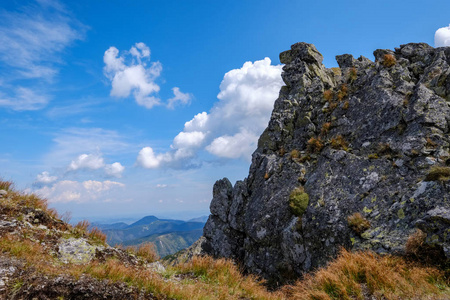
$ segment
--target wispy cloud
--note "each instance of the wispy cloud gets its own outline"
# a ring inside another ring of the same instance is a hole
[[[142,148],[137,157],[137,164],[145,168],[153,169],[163,167],[176,167],[174,168],[193,166],[192,160],[200,150],[205,150],[218,157],[227,158],[242,158],[250,161],[251,154],[256,148],[258,138],[268,123],[273,106],[283,82],[281,78],[281,65],[273,66],[269,57],[263,60],[252,62],[247,62],[239,69],[235,69],[226,73],[220,87],[219,100],[209,113],[203,112],[195,115],[193,119],[185,123],[184,130],[175,137],[171,146],[172,150],[164,153],[156,153],[150,146]]]
[[[99,128],[68,128],[55,133],[55,137],[53,139],[54,145],[49,153],[45,156],[45,160],[48,165],[65,166],[71,161],[83,154],[90,153],[99,153],[100,151],[106,155],[116,154],[131,151],[130,146],[126,141],[126,138],[121,135],[116,131]]]
[[[67,47],[71,46],[75,41],[83,38],[86,28],[68,13],[59,1],[41,0],[21,7],[14,11],[0,11],[0,65],[4,66],[0,74],[0,88],[1,94],[0,105],[15,110],[33,110],[40,109],[46,106],[51,98],[42,91],[42,83],[36,84],[36,80],[49,84],[58,72],[60,66],[63,62],[62,55]],[[20,80],[20,85],[15,83]]]
[[[61,62],[60,54],[76,40],[82,39],[86,28],[68,14],[60,3],[56,1],[38,1],[37,4],[33,4],[22,8],[16,12],[7,11],[0,13],[0,39],[2,42],[0,45],[0,61],[14,69],[21,77],[30,78],[42,78],[49,79],[56,74],[58,70],[58,66]]]
[[[0,91],[0,106],[7,107],[17,111],[33,110],[37,110],[41,109],[47,105],[50,99],[48,95],[41,94],[28,88],[22,87],[15,87],[17,88],[6,89],[5,93]]]

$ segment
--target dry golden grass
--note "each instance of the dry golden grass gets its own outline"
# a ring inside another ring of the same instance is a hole
[[[349,72],[349,78],[351,81],[355,81],[357,78],[357,69],[354,67],[352,67]]]
[[[349,226],[355,233],[360,234],[370,228],[370,222],[364,218],[361,214],[362,213],[355,213],[349,216],[348,215],[347,221],[349,225]]]
[[[419,229],[416,229],[416,230],[413,234],[409,236],[407,242],[405,246],[405,252],[410,255],[418,256],[423,246],[425,241],[426,235],[424,232]]]
[[[334,94],[332,90],[326,90],[325,92],[324,90],[323,96],[325,100],[329,102],[332,101],[332,100],[334,96]]]
[[[340,102],[341,101],[348,95],[348,88],[347,84],[342,84],[337,94],[337,98]]]
[[[31,266],[42,274],[48,276],[56,276],[64,274],[68,274],[77,278],[85,274],[101,280],[105,279],[114,282],[124,282],[131,286],[150,292],[159,298],[182,299],[286,299],[281,292],[268,292],[261,282],[252,276],[243,276],[232,262],[224,259],[216,260],[209,257],[196,257],[191,262],[179,266],[169,271],[172,276],[181,276],[182,280],[168,280],[161,275],[143,266],[130,266],[116,259],[110,259],[104,262],[94,261],[81,265],[72,264],[62,265],[38,243],[11,235],[5,235],[0,240],[0,252],[25,260],[27,266]],[[142,247],[140,255],[148,255],[149,247]]]
[[[383,57],[383,59],[382,64],[386,67],[390,67],[394,66],[397,62],[395,58],[392,54],[385,54]]]
[[[90,222],[86,220],[81,220],[83,221],[79,221],[74,227],[75,229],[85,232],[90,225]]]
[[[99,228],[95,227],[91,229],[88,234],[89,238],[93,239],[94,240],[102,243],[102,244],[106,243],[107,236],[99,229]]]
[[[332,138],[330,142],[333,149],[341,149],[347,151],[348,149],[348,142],[340,135],[336,136],[338,137]]]
[[[304,279],[289,287],[283,289],[287,295],[295,299],[364,299],[367,294],[373,295],[377,299],[450,299],[450,290],[444,279],[442,272],[432,268],[419,267],[408,264],[401,258],[390,256],[382,256],[367,252],[359,252],[353,253],[343,249],[337,259],[333,261],[325,268],[320,269],[311,275],[306,275]]]
[[[307,148],[310,152],[314,153],[318,153],[322,150],[323,146],[323,143],[320,138],[315,138],[313,137],[309,139],[307,143]]]
[[[143,259],[149,263],[155,262],[155,261],[159,259],[159,257],[157,253],[155,245],[153,243],[147,242],[148,243],[144,243],[137,246],[126,246],[128,247],[124,248],[121,246],[119,247],[126,251]]]
[[[326,135],[329,131],[331,127],[331,122],[327,122],[323,124],[321,129],[321,133],[322,135]]]
[[[349,108],[349,101],[345,101],[342,107],[345,111],[346,110]]]
[[[8,191],[13,188],[13,182],[9,181],[4,181],[0,180],[0,190],[4,190]]]
[[[300,157],[300,152],[297,150],[295,149],[291,151],[290,154],[291,159],[296,159]]]

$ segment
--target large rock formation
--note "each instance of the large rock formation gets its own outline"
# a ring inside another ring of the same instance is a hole
[[[280,282],[322,265],[335,256],[341,247],[352,249],[370,249],[380,253],[404,253],[406,240],[419,228],[426,233],[426,243],[445,259],[450,257],[449,229],[450,219],[449,155],[450,99],[450,48],[433,48],[425,44],[408,44],[392,50],[378,50],[374,51],[375,63],[364,57],[355,59],[350,55],[337,56],[338,68],[326,69],[322,63],[322,56],[312,44],[298,43],[279,56],[284,65],[282,77],[285,83],[275,104],[269,125],[259,139],[258,147],[253,156],[248,178],[232,186],[228,179],[219,180],[214,186],[210,217],[204,229],[203,252],[219,257],[233,258],[242,264],[248,271],[259,274],[276,282]],[[290,203],[298,208],[290,208]]]

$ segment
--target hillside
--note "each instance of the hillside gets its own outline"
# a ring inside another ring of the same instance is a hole
[[[374,50],[375,62],[363,57],[356,59],[349,54],[336,56],[339,68],[327,69],[322,63],[323,57],[312,44],[298,43],[280,55],[280,61],[284,64],[282,76],[286,85],[282,87],[267,128],[261,136],[253,156],[248,178],[233,185],[226,178],[217,182],[214,186],[210,217],[204,229],[203,251],[211,256],[232,258],[240,263],[246,271],[260,275],[278,284],[325,265],[337,255],[342,247],[353,250],[371,250],[377,253],[407,254],[407,240],[419,235],[430,257],[444,265],[448,263],[450,256],[449,232],[450,228],[450,135],[450,48],[433,48],[425,44],[407,44],[393,50]]]

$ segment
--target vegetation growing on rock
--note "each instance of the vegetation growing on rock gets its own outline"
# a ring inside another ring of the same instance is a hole
[[[299,217],[303,215],[307,208],[309,203],[309,197],[307,193],[305,192],[303,187],[297,187],[290,193],[289,200],[289,205],[291,210],[293,214]]]

